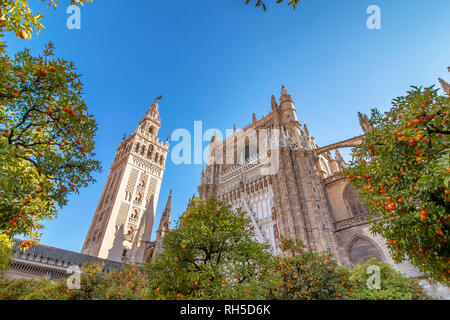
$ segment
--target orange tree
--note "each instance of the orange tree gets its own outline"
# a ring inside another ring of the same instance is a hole
[[[82,97],[82,84],[73,63],[53,58],[53,45],[49,44],[42,55],[33,57],[28,50],[17,53],[13,59],[6,56],[0,56],[0,232],[12,237],[18,234],[28,236],[32,239],[23,243],[22,247],[27,247],[38,239],[42,220],[53,218],[57,215],[57,206],[65,206],[69,194],[78,190],[94,180],[91,173],[100,170],[99,162],[94,159],[94,138],[97,127],[95,120],[87,111],[87,107]]]
[[[121,270],[113,270],[106,275],[103,269],[103,265],[95,263],[96,264],[85,264],[82,270],[80,282],[81,288],[78,290],[68,290],[64,283],[60,290],[60,294],[63,299],[68,294],[70,299],[81,300],[142,300],[145,293],[145,288],[146,280],[140,269],[134,265],[124,265]]]
[[[282,239],[280,247],[281,251],[280,255],[274,258],[274,267],[272,272],[276,274],[277,283],[270,293],[268,297],[272,299],[293,300],[329,300],[342,299],[348,296],[347,283],[347,277],[340,270],[330,254],[325,252],[317,253],[306,251],[302,242],[292,240]]]
[[[253,229],[247,214],[239,209],[235,211],[228,206],[211,198],[204,203],[195,198],[193,203],[181,217],[178,228],[168,233],[164,239],[164,252],[158,255],[147,264],[146,269],[149,282],[149,292],[147,297],[151,299],[246,299],[265,298],[265,293],[263,284],[268,278],[268,265],[271,256],[266,246],[253,241]]]
[[[386,241],[392,257],[397,264],[407,259],[423,273],[447,285],[450,277],[449,237],[450,213],[448,190],[450,179],[449,130],[448,126],[450,103],[449,97],[440,95],[434,87],[423,88],[413,87],[406,95],[393,100],[391,109],[383,114],[373,109],[370,120],[373,130],[366,135],[361,145],[352,150],[353,159],[346,174],[354,186],[361,190],[361,197],[369,209],[369,217],[372,221],[371,228],[372,233],[382,236]]]
[[[15,0],[0,0],[0,37],[3,37],[4,32],[14,32],[18,38],[25,39],[31,39],[32,35],[33,29],[38,33],[45,28],[40,22],[44,15],[39,12],[34,14],[29,5],[27,0],[23,0],[19,1]],[[47,3],[47,7],[52,6],[56,9],[58,2],[54,0],[41,0],[41,2]],[[87,2],[91,2],[94,0],[70,0],[71,5],[76,5],[80,4],[82,5]],[[0,41],[0,54],[4,53],[5,47],[5,43]]]
[[[123,266],[121,270],[113,270],[109,273],[105,273],[102,264],[93,263],[94,264],[87,263],[83,267],[80,279],[80,289],[68,289],[65,278],[58,281],[54,281],[43,278],[39,280],[12,279],[0,279],[0,300],[140,300],[144,297],[146,280],[140,270],[134,265],[129,265]]]

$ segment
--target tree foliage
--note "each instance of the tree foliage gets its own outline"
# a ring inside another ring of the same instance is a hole
[[[0,0],[0,37],[3,37],[4,33],[11,31],[15,33],[18,38],[27,39],[31,39],[33,30],[36,30],[37,34],[43,29],[46,28],[39,22],[43,19],[43,14],[39,12],[35,14],[32,12],[32,8],[29,5],[27,0],[23,0],[19,1],[15,0]],[[70,0],[71,5],[82,5],[87,2],[91,2],[94,0]],[[52,6],[56,9],[58,2],[54,0],[41,0],[41,2],[46,2],[48,7]],[[0,42],[0,54],[4,53],[5,46],[5,42]]]
[[[263,283],[267,279],[270,256],[267,246],[258,243],[253,240],[253,230],[250,220],[245,213],[239,209],[235,211],[228,206],[212,198],[205,202],[201,202],[195,199],[192,206],[181,216],[178,228],[168,233],[164,240],[164,252],[150,261],[146,267],[149,283],[149,298],[154,299],[248,299],[261,298],[265,296]]]
[[[418,280],[416,279],[406,277],[387,263],[379,261],[374,258],[372,258],[367,261],[354,265],[353,269],[349,270],[347,274],[351,288],[351,298],[355,300],[419,300],[430,299],[422,287],[418,284]],[[379,268],[380,282],[380,288],[370,287],[366,283],[372,280],[368,278],[374,273],[367,272],[370,266],[376,266]]]
[[[67,196],[94,181],[91,173],[100,170],[99,162],[94,159],[94,138],[97,127],[95,120],[87,111],[87,107],[82,97],[83,86],[72,62],[54,58],[53,45],[49,44],[41,55],[33,57],[28,50],[17,53],[13,59],[5,55],[0,58],[0,231],[11,237],[18,234],[30,236],[31,240],[23,243],[23,247],[28,247],[38,239],[38,230],[42,227],[40,221],[57,217],[57,206],[66,205]]]
[[[365,136],[362,144],[353,150],[353,160],[346,174],[356,188],[360,189],[362,199],[369,208],[369,217],[373,222],[371,226],[372,233],[380,235],[387,241],[387,245],[395,262],[399,263],[407,259],[423,273],[447,285],[450,278],[449,233],[450,219],[449,196],[450,170],[449,129],[448,125],[450,106],[450,97],[440,95],[434,87],[413,87],[406,95],[393,100],[391,109],[383,114],[373,109],[370,120],[373,130]]]
[[[144,296],[146,279],[139,269],[134,265],[126,265],[120,270],[114,270],[109,273],[103,272],[103,265],[94,263],[95,264],[85,264],[82,270],[80,282],[81,288],[76,290],[67,288],[66,279],[55,281],[44,278],[37,280],[15,279],[17,280],[0,279],[0,300],[142,300]]]
[[[9,268],[9,262],[12,255],[12,252],[13,244],[10,240],[8,236],[0,233],[0,275]]]
[[[265,12],[267,9],[265,2],[262,0],[255,0],[255,7],[261,7]],[[293,10],[295,10],[300,1],[301,0],[288,0],[288,5],[292,7]],[[284,2],[284,0],[276,0],[274,1],[278,4]],[[248,4],[254,1],[250,0],[245,0],[246,2],[244,3]]]
[[[292,300],[340,300],[347,297],[347,279],[340,270],[330,254],[326,252],[317,253],[306,251],[303,242],[283,239],[280,246],[281,251],[281,255],[274,258],[274,265],[273,272],[278,275],[276,287],[272,289],[269,297],[273,299]]]

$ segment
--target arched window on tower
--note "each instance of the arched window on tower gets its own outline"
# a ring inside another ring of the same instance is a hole
[[[164,163],[164,156],[161,156],[160,159],[160,164],[163,165]]]
[[[149,133],[152,135],[154,135],[154,128],[155,127],[151,126],[149,128]]]
[[[151,159],[152,158],[153,150],[154,149],[153,145],[150,145],[148,148],[147,154],[147,158]]]
[[[359,193],[349,184],[348,184],[345,189],[344,194],[344,199],[353,217],[354,216],[355,216],[367,214],[367,207],[363,205],[359,197]]]
[[[142,201],[143,196],[141,192],[138,192],[135,198],[135,200],[137,203],[141,203]]]
[[[136,142],[135,151],[135,152],[139,152],[140,146],[139,141],[137,144]]]

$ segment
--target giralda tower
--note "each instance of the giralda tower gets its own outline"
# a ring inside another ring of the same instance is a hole
[[[157,98],[138,125],[137,129],[129,136],[121,142],[118,148],[100,199],[83,246],[82,253],[110,260],[141,263],[146,260],[150,247],[150,241],[159,194],[165,168],[165,163],[169,146],[168,140],[164,143],[159,141],[158,132],[161,127]]]

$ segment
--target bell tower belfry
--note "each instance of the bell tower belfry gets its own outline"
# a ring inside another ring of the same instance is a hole
[[[150,239],[151,234],[168,152],[169,145],[168,140],[164,143],[160,141],[157,135],[161,125],[158,102],[162,98],[159,96],[147,111],[145,116],[139,123],[137,129],[120,143],[87,235],[81,253],[101,258],[127,262],[135,256],[135,246],[141,246],[142,239]],[[134,261],[139,263],[144,261]]]

